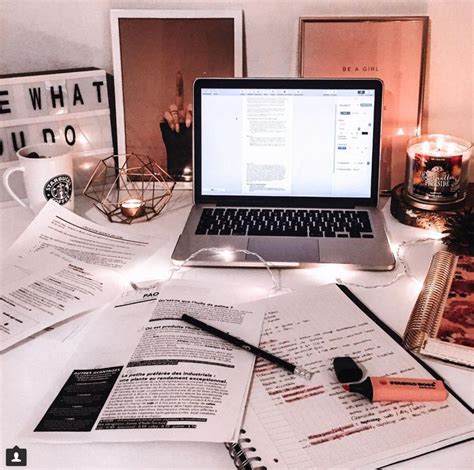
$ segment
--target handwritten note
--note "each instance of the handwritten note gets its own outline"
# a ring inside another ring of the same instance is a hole
[[[471,420],[466,410],[452,397],[445,402],[436,403],[428,402],[371,403],[363,396],[346,392],[336,378],[332,365],[333,359],[338,356],[351,356],[360,364],[364,365],[372,376],[384,375],[429,378],[429,373],[374,322],[362,312],[335,286],[327,286],[316,290],[272,298],[274,307],[266,314],[261,346],[278,356],[314,372],[311,383],[290,374],[261,359],[256,362],[256,375],[249,401],[250,407],[284,458],[276,468],[323,468],[331,466],[352,466],[381,465],[395,455],[406,456],[419,450],[417,446],[437,446],[442,441],[468,432]],[[255,447],[266,447],[256,440]]]

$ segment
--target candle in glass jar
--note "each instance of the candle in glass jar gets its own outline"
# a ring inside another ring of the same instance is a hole
[[[406,172],[406,191],[409,196],[422,201],[436,203],[449,203],[462,201],[466,195],[468,180],[468,170],[472,147],[472,143],[449,135],[432,134],[414,137],[408,141]]]
[[[124,201],[120,204],[122,214],[128,217],[134,218],[142,216],[144,214],[144,210],[145,202],[140,199],[136,198],[132,198]]]

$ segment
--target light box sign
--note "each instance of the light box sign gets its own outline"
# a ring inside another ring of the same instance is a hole
[[[75,154],[75,170],[76,187],[86,185],[84,180],[94,163],[88,157],[96,157],[113,153],[113,148],[106,71],[98,69],[80,69],[78,70],[0,76],[0,169],[10,167],[17,161],[16,152],[21,147],[41,143],[61,142],[70,146]]]

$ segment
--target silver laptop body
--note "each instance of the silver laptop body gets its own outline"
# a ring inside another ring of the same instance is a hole
[[[377,208],[379,189],[379,166],[381,133],[382,83],[378,80],[336,79],[211,79],[197,79],[194,85],[194,177],[193,188],[194,204],[172,255],[173,262],[186,265],[260,267],[264,266],[255,253],[275,267],[305,267],[328,263],[343,264],[353,268],[371,270],[392,270],[395,262],[386,234],[383,216]]]

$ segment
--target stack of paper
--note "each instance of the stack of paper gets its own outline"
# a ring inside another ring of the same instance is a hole
[[[122,273],[142,262],[156,250],[151,241],[144,237],[128,236],[83,219],[51,200],[43,209],[7,253],[2,272],[0,302],[2,312],[0,324],[0,351],[4,350],[45,328],[84,312],[98,308],[112,300],[125,289],[128,280]]]
[[[185,313],[254,344],[258,344],[263,321],[265,303],[259,302],[255,309],[222,302],[223,295],[217,291],[180,281],[172,281],[159,292],[145,291],[125,299],[96,317],[82,333],[82,342],[68,367],[70,375],[62,389],[52,390],[42,416],[36,416],[31,425],[36,439],[59,442],[124,441],[148,441],[152,440],[218,442],[236,441],[240,431],[254,364],[253,355],[180,320],[181,315]]]

